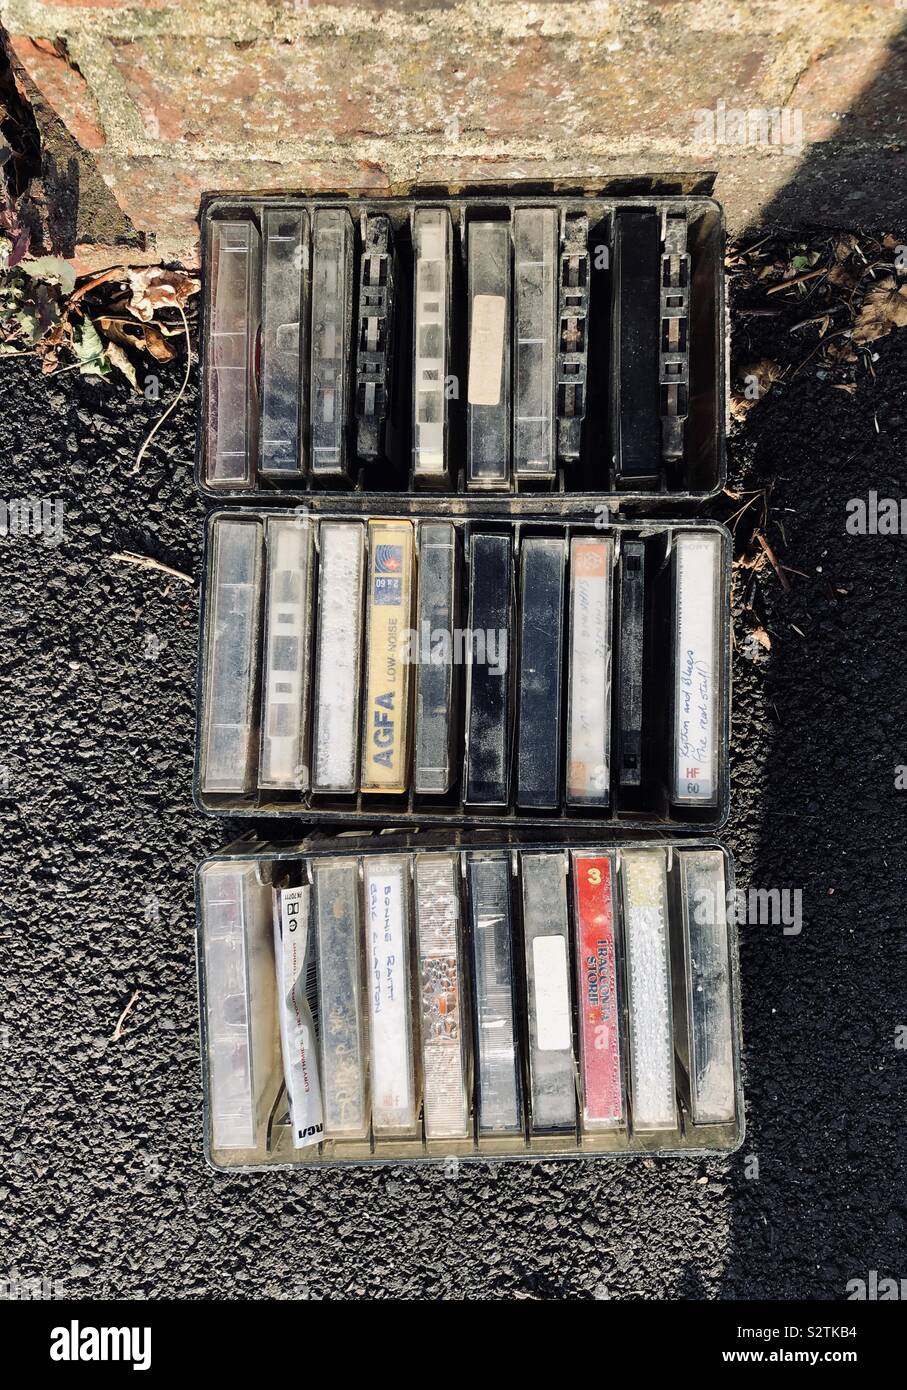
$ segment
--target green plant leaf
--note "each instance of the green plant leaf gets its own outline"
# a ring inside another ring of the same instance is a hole
[[[51,256],[43,256],[32,258],[25,258],[21,263],[22,270],[34,279],[54,279],[59,281],[63,294],[68,296],[75,288],[76,274],[75,270],[69,262],[59,257]]]
[[[73,337],[73,351],[79,363],[80,375],[104,377],[109,375],[111,368],[99,335],[90,319],[85,318],[78,327]]]

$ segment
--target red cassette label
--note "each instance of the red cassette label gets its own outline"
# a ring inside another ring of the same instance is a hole
[[[577,945],[577,989],[583,1093],[584,1120],[588,1128],[607,1128],[622,1124],[624,1117],[621,1056],[620,1003],[618,995],[612,862],[607,857],[575,854],[573,860]]]

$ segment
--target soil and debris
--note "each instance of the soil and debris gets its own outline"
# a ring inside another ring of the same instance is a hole
[[[56,256],[20,257],[13,241],[0,232],[0,356],[35,354],[46,374],[75,367],[84,376],[107,377],[114,369],[123,375],[135,391],[142,391],[137,372],[147,370],[149,363],[165,364],[186,355],[187,335],[194,324],[196,296],[200,287],[199,278],[181,269],[120,267],[77,279],[69,262]]]

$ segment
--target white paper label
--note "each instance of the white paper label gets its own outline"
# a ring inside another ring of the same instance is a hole
[[[568,755],[568,797],[570,801],[607,802],[609,787],[610,671],[609,614],[611,582],[610,572],[611,556],[610,541],[582,540],[573,542],[571,550],[572,619],[571,640],[569,746]]]
[[[532,944],[535,998],[537,1046],[540,1051],[562,1051],[571,1048],[571,1036],[568,973],[566,938],[561,935],[535,937]]]
[[[622,857],[626,912],[626,942],[629,996],[633,1122],[638,1129],[671,1128],[675,1122],[673,1039],[671,1023],[669,964],[664,886],[664,859],[661,851],[630,851]]]
[[[276,929],[275,953],[279,972],[278,981],[281,1045],[295,1149],[321,1143],[324,1128],[322,1102],[317,1063],[317,1044],[314,1025],[306,996],[306,955],[309,926],[309,887],[303,886],[279,890],[279,911]]]
[[[496,406],[500,403],[503,368],[504,338],[506,314],[506,301],[503,296],[478,294],[473,297],[469,360],[468,403],[474,405]]]
[[[684,535],[677,538],[677,589],[675,681],[675,800],[712,803],[716,795],[716,748],[715,743],[717,675],[715,593],[720,540],[717,536]]]
[[[390,865],[386,868],[369,866],[366,877],[367,891],[373,1116],[376,1129],[406,1127],[413,1123],[407,993],[407,957],[404,939],[402,866]]]
[[[358,712],[362,610],[363,534],[360,524],[339,523],[321,526],[322,563],[319,628],[318,674],[315,701],[317,728],[315,755],[315,787],[321,789],[353,791],[356,777],[356,751],[358,744]]]

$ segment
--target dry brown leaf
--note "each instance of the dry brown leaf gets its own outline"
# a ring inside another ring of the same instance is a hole
[[[157,324],[151,323],[144,325],[145,345],[151,356],[160,362],[168,362],[174,359],[178,354],[177,348],[169,343]]]
[[[148,267],[136,270],[131,269],[127,271],[130,289],[129,310],[139,319],[145,322],[150,321],[158,309],[177,306],[184,307],[188,298],[199,291],[200,281],[186,272],[166,270],[158,267]]]
[[[177,355],[177,350],[165,340],[158,326],[153,323],[141,323],[131,319],[110,315],[100,315],[95,321],[99,329],[107,340],[138,351],[147,351],[156,361],[165,362],[173,360]]]
[[[137,393],[141,393],[134,365],[122,347],[116,341],[108,341],[106,349],[107,356],[112,365],[118,369],[126,378]]]
[[[738,383],[732,394],[730,406],[732,417],[736,420],[742,420],[753,406],[767,394],[773,383],[782,377],[783,371],[779,364],[769,359],[762,360],[742,366],[738,373]]]
[[[767,651],[771,649],[771,640],[769,634],[761,625],[757,625],[755,628],[751,629],[751,634],[756,641]]]
[[[862,277],[862,269],[855,270],[851,269],[845,264],[839,262],[832,266],[828,273],[828,282],[849,289],[854,288],[859,282]]]
[[[889,277],[871,288],[865,298],[852,334],[853,341],[859,344],[867,344],[887,335],[892,329],[907,326],[907,285],[898,286],[896,281]]]

